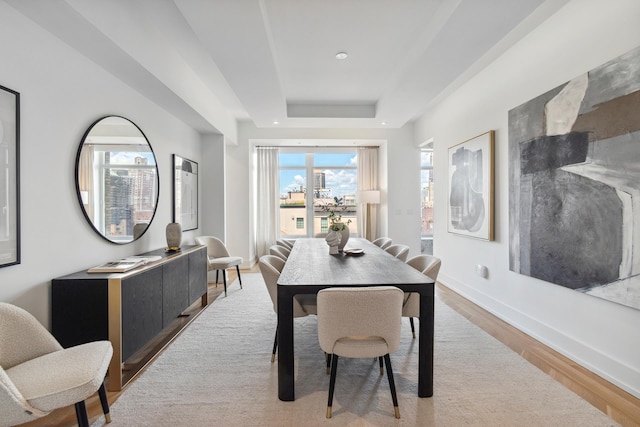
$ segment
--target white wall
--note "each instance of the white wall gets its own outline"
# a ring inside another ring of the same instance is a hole
[[[319,145],[328,140],[382,142],[379,159],[381,164],[380,176],[381,198],[383,205],[380,217],[381,224],[379,232],[392,238],[394,242],[408,244],[411,248],[411,256],[420,254],[420,151],[412,140],[412,124],[400,129],[281,129],[275,128],[259,129],[249,122],[239,124],[239,145],[227,145],[226,179],[228,195],[226,203],[227,233],[227,245],[232,252],[244,258],[245,266],[252,265],[256,257],[252,231],[253,223],[253,214],[250,197],[251,191],[251,140],[285,140],[295,143],[296,140],[317,140]],[[386,202],[391,207],[387,213]]]
[[[508,234],[508,111],[513,108],[567,81],[640,45],[640,3],[636,0],[573,0],[466,84],[462,86],[415,123],[415,141],[419,142],[433,136],[435,140],[435,176],[437,187],[435,206],[435,253],[444,260],[438,279],[448,286],[529,334],[640,398],[640,311],[509,271]],[[491,129],[496,130],[495,173],[495,222],[496,238],[493,243],[448,234],[446,229],[447,181],[447,165],[447,148]],[[475,264],[483,264],[489,268],[489,279],[483,279],[474,274]]]
[[[21,180],[21,264],[0,269],[0,301],[10,302],[25,308],[48,327],[50,316],[50,279],[90,267],[114,258],[166,247],[165,227],[172,219],[172,154],[176,153],[200,162],[201,150],[200,137],[195,131],[179,121],[18,13],[4,2],[0,3],[0,84],[21,93]],[[150,228],[139,241],[126,245],[111,244],[97,235],[86,221],[76,198],[74,174],[76,151],[85,131],[96,119],[109,114],[123,115],[136,123],[148,137],[156,156],[160,174],[160,192],[158,209]],[[183,243],[192,243],[196,231],[185,233]]]

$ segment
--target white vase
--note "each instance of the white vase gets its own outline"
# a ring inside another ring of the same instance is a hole
[[[329,246],[330,250],[330,254],[334,255],[339,253],[339,246],[341,239],[341,233],[332,229],[330,229],[325,239],[326,241]]]
[[[342,223],[336,223],[343,227],[341,231],[338,232],[341,234],[341,239],[340,243],[338,247],[339,252],[343,252],[345,246],[349,239],[350,235],[350,231],[347,225]]]

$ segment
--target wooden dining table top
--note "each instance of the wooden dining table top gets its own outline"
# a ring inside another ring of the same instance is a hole
[[[323,238],[303,238],[296,241],[278,281],[278,285],[295,287],[326,285],[335,286],[353,286],[404,285],[432,283],[433,281],[415,269],[363,238],[350,238],[345,248],[345,252],[335,255],[329,255],[329,247]],[[349,255],[348,250],[361,249],[364,253],[356,255]]]

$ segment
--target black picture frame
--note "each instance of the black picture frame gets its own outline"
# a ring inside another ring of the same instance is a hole
[[[20,264],[21,260],[20,229],[20,161],[19,149],[20,133],[20,93],[0,85],[0,267],[7,267],[13,265]]]
[[[198,163],[173,153],[173,170],[174,174],[173,185],[173,222],[180,224],[183,231],[193,230],[198,228]]]

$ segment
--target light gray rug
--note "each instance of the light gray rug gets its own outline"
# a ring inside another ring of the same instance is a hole
[[[270,356],[276,324],[276,316],[261,276],[255,274],[243,274],[244,289],[240,291],[237,282],[230,286],[228,297],[221,296],[195,320],[121,396],[111,407],[113,426],[384,426],[392,425],[433,426],[609,426],[617,424],[585,401],[533,366],[440,301],[436,299],[434,390],[433,398],[417,398],[417,361],[418,341],[412,339],[408,321],[404,318],[401,348],[391,356],[402,419],[395,420],[386,376],[380,376],[377,362],[369,360],[340,359],[332,419],[325,418],[329,376],[325,374],[324,355],[317,342],[316,317],[295,319],[296,402],[281,402],[277,396],[277,363],[270,364]],[[106,426],[102,417],[92,427]]]

